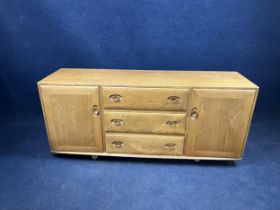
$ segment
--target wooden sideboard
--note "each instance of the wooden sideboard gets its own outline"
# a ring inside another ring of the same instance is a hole
[[[52,153],[92,155],[92,157],[101,156],[114,156],[160,158],[189,159],[196,159],[238,160],[242,158],[249,130],[250,124],[258,93],[258,87],[243,76],[237,72],[199,71],[170,71],[146,70],[71,69],[62,68],[38,82],[40,97],[50,146]]]

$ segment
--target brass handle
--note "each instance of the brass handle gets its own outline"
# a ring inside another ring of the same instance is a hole
[[[198,118],[199,116],[199,114],[197,108],[193,108],[191,112],[191,118],[194,120]]]
[[[175,150],[177,146],[175,145],[177,144],[172,143],[168,143],[164,145],[164,149],[169,150]]]
[[[113,141],[112,143],[113,147],[117,148],[121,148],[125,145],[124,144],[122,141]]]
[[[117,94],[114,94],[109,96],[110,100],[116,103],[120,102],[122,100],[122,96]]]
[[[94,117],[98,117],[100,114],[99,110],[98,105],[93,105],[92,109],[92,113]]]
[[[112,119],[111,122],[114,126],[119,126],[123,125],[124,121],[120,119]]]
[[[167,98],[168,103],[173,104],[177,104],[181,102],[181,98],[177,96],[171,96]]]
[[[167,120],[166,125],[173,128],[178,126],[179,123],[176,121],[168,121]]]

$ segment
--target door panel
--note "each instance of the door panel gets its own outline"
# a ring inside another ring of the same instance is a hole
[[[46,122],[48,130],[48,134],[52,150],[65,151],[94,152],[103,150],[102,141],[101,120],[98,112],[99,106],[99,96],[98,87],[90,86],[40,86],[40,94]]]
[[[237,90],[215,89],[195,89],[192,91],[191,106],[191,113],[188,119],[188,133],[186,155],[190,156],[213,157],[227,157],[238,158],[240,157],[245,139],[250,118],[251,111],[255,95],[255,90]]]

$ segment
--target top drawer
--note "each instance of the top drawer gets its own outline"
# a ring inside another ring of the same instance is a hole
[[[159,88],[141,88],[119,87],[103,87],[102,90],[103,104],[104,108],[127,109],[157,110],[187,110],[189,93],[188,89]]]

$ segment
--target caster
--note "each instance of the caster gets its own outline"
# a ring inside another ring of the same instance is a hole
[[[194,162],[200,162],[200,159],[195,159]]]
[[[51,154],[55,157],[59,157],[61,155],[57,153],[53,153]]]
[[[93,155],[90,157],[94,160],[98,159],[98,156],[97,155]]]

